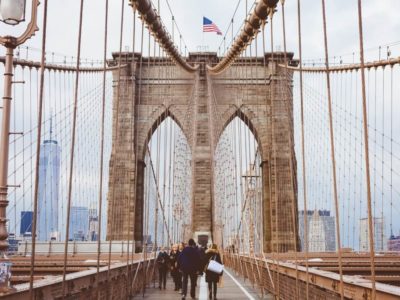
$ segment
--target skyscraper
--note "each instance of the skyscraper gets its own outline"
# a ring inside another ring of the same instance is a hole
[[[308,238],[308,250],[311,252],[316,252],[335,251],[336,249],[335,219],[336,218],[330,215],[330,211],[326,210],[308,210],[306,214],[303,210],[299,212],[299,232],[301,243],[301,249],[305,249],[304,219],[305,215],[307,216]]]
[[[50,139],[44,141],[40,148],[39,174],[38,193],[38,220],[37,239],[40,241],[47,241],[52,239],[59,240],[59,230],[58,226],[59,208],[59,192],[60,170],[60,158],[61,150],[58,144],[58,142],[52,139],[52,125],[50,125]]]
[[[97,241],[98,239],[98,231],[99,225],[98,218],[97,209],[92,206],[93,207],[89,209],[89,225],[88,240],[91,241]]]
[[[21,211],[20,226],[20,236],[24,236],[27,233],[31,233],[32,229],[33,213],[32,211]]]
[[[375,251],[385,251],[386,243],[385,241],[386,239],[384,235],[384,219],[382,218],[373,218],[374,238]],[[361,219],[360,220],[360,251],[369,251],[370,247],[369,246],[369,233],[368,235],[369,229],[368,222],[368,218],[363,218]]]
[[[71,209],[70,216],[69,239],[70,240],[80,241],[84,241],[88,239],[87,238],[89,233],[89,209],[86,207],[72,206]]]

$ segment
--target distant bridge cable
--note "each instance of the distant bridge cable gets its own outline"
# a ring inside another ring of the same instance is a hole
[[[364,63],[364,69],[372,69],[380,67],[384,68],[384,67],[388,66],[392,67],[400,64],[400,57],[396,57],[398,58],[394,58]],[[351,63],[353,64],[338,65],[329,67],[329,72],[340,72],[357,71],[361,69],[362,65],[359,63]],[[322,73],[326,72],[326,67],[305,67],[302,64],[301,72],[316,73]],[[300,71],[300,63],[298,67],[281,64],[279,66],[295,71]]]
[[[216,66],[212,67],[208,66],[208,70],[213,74],[217,74],[221,73],[231,65],[240,55],[248,46],[257,34],[258,33],[263,21],[266,21],[269,15],[272,15],[275,11],[278,0],[263,0],[258,2],[254,5],[254,9],[251,15],[247,17],[239,33],[235,39],[229,50],[223,58]]]
[[[220,49],[224,42],[224,41],[228,35],[230,29],[232,29],[232,44],[233,42],[233,28],[234,20],[239,8],[240,4],[242,0],[238,0],[237,4],[231,19],[229,22],[229,25],[228,25],[223,38],[218,48],[218,50]],[[227,49],[224,49],[224,53],[226,50]]]
[[[176,64],[180,66],[188,72],[192,73],[196,71],[198,67],[195,67],[187,63],[185,59],[182,56],[174,42],[170,34],[163,23],[157,11],[153,6],[152,0],[129,0],[133,8],[138,10],[138,11],[141,16],[142,22],[147,24],[149,29],[155,38],[165,51],[173,60]]]
[[[222,40],[220,45],[219,48],[221,47],[223,43],[227,40],[227,34],[231,26],[232,38],[231,45],[233,45],[234,39],[238,36],[241,31],[243,27],[246,23],[246,21],[250,13],[253,9],[256,4],[257,4],[257,0],[253,2],[252,7],[251,5],[250,10],[248,7],[247,0],[246,1],[245,15],[244,22],[241,27],[238,28],[235,34],[233,34],[234,30],[233,26],[234,22],[234,18],[238,10],[241,0],[240,0],[238,4],[232,19],[231,20],[230,26],[228,27],[227,32],[224,36],[223,40]],[[228,49],[225,46],[224,49],[223,56],[225,55]]]
[[[181,31],[176,21],[176,19],[171,7],[171,6],[168,0],[166,0],[167,6],[171,14],[173,22],[175,25],[179,34],[180,40],[184,45],[186,50],[188,48],[186,43],[184,39]],[[182,54],[181,50],[180,48],[181,56]]]
[[[400,46],[400,41],[394,41],[396,42],[385,43],[385,44],[373,46],[368,48],[364,50],[364,54],[366,52],[379,51],[379,58],[378,56],[379,61],[383,60],[381,55],[382,53],[382,49],[386,48],[386,59],[389,60],[389,57],[392,56],[392,49],[389,48],[391,47]],[[334,64],[335,65],[339,64],[340,65],[344,64],[342,58],[343,57],[350,56],[354,56],[355,53],[359,54],[359,51],[355,51],[351,52],[342,53],[332,56],[329,57],[329,60],[334,60],[333,65]],[[319,64],[324,65],[323,58],[319,57],[317,58],[311,58],[303,59],[304,64],[304,66],[306,61],[308,65],[315,65]],[[339,62],[337,63],[334,59],[339,58]]]

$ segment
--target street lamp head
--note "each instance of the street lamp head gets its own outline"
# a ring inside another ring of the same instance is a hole
[[[29,4],[31,15],[28,19],[28,23],[26,28],[24,32],[17,37],[7,35],[3,36],[0,36],[0,44],[5,46],[8,48],[15,48],[24,43],[28,39],[32,37],[38,29],[37,22],[37,13],[40,0],[30,0],[31,4]],[[12,25],[16,25],[25,20],[26,0],[0,0],[0,21]]]
[[[0,9],[1,21],[9,25],[16,25],[20,23],[21,22],[25,21],[25,16],[26,0],[0,0]]]

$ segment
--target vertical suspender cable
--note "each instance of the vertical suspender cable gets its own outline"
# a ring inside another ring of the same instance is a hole
[[[267,22],[263,21],[262,28],[262,41],[263,57],[264,79],[264,87],[266,90],[267,82],[267,67],[266,54],[266,50],[265,43],[266,45],[265,36],[265,29],[266,23]],[[277,296],[277,292],[275,288],[275,284],[270,272],[270,270],[267,261],[266,263],[268,272],[268,276],[270,279],[273,290],[274,295]],[[266,109],[265,110],[266,118],[268,118],[267,101],[267,97],[265,97],[265,105]],[[262,240],[262,255],[264,259],[265,257],[264,240],[263,242]],[[268,178],[269,182],[269,186],[271,186],[270,181],[271,183],[270,174],[270,170],[268,170],[269,174]],[[264,236],[264,226],[262,226],[262,235],[260,236]],[[270,200],[271,198],[271,187],[269,192]],[[271,246],[269,251],[273,252]],[[274,253],[272,253],[274,260],[275,256]],[[265,165],[263,161],[263,169]],[[267,220],[263,220],[264,223]],[[271,217],[271,212],[270,215]]]
[[[154,226],[154,242],[153,246],[154,258],[156,258],[157,251],[158,229],[158,222],[159,208],[157,198],[155,200],[155,208],[154,215],[155,213]],[[156,121],[157,141],[156,155],[157,153],[157,167],[156,174],[157,174],[154,179],[155,179],[156,183],[158,179],[157,179],[159,171],[159,138],[160,134],[159,125],[161,119],[160,115]],[[159,64],[157,67],[157,69],[158,85],[160,85],[160,73],[161,59],[160,50],[161,48],[159,44],[158,48],[159,58]],[[150,146],[151,152],[148,153],[149,157],[149,161],[151,161],[151,157],[153,150],[153,140],[154,138],[152,136]],[[156,41],[154,41],[154,64],[157,65],[156,52]],[[156,263],[154,262],[152,274],[152,277],[154,277],[155,267],[156,267]],[[150,170],[146,171],[149,173],[149,178],[151,178],[150,174]],[[159,93],[161,92],[159,88]],[[156,187],[158,189],[157,184]],[[158,191],[157,189],[157,193],[158,195]]]
[[[157,161],[156,170],[156,176],[155,181],[159,183],[160,177],[160,148],[161,130],[160,126],[161,122],[161,114],[157,121],[157,150],[156,163]],[[158,245],[158,224],[159,208],[159,204],[157,200],[156,201],[156,219],[155,226],[157,230],[156,229],[155,236],[155,248],[154,250],[156,254],[156,252]],[[159,63],[160,65],[158,69],[158,77],[161,78],[161,68],[163,65],[163,53],[161,56],[161,47],[159,44],[159,51],[160,59]],[[161,90],[160,88],[160,94],[158,95],[161,99],[162,95]],[[159,79],[157,84],[161,85],[161,80]],[[157,193],[158,195],[160,191],[158,189],[158,184],[157,186]]]
[[[167,164],[167,141],[168,143],[167,136],[167,122],[164,122],[164,126],[163,124],[164,130],[164,144],[163,144],[165,151],[164,149],[163,156],[163,183],[162,181],[163,191],[162,203],[163,211],[166,207],[166,178],[167,174],[166,170]],[[162,237],[162,246],[165,246],[168,241],[166,243],[164,238],[165,236],[164,226],[163,228]],[[167,104],[166,103],[166,107],[167,113],[166,111],[166,116],[168,116],[169,112]],[[170,73],[170,71],[169,70],[168,73],[168,77]],[[168,224],[166,229],[168,230]],[[168,69],[169,67],[169,63],[168,65]],[[169,84],[171,84],[170,81]]]
[[[119,118],[120,104],[121,82],[122,56],[122,47],[123,33],[124,11],[124,0],[122,0],[121,5],[121,11],[120,34],[119,55],[118,62],[118,66],[117,95],[116,106],[115,137],[115,142],[112,146],[115,150],[114,159],[117,159],[118,148],[117,147],[119,136]],[[112,226],[114,233],[110,234],[109,240],[108,263],[107,279],[107,283],[109,283],[111,267],[111,259],[112,245],[112,241],[115,236],[115,233],[117,225],[118,224],[116,219],[121,216],[115,215],[117,210],[114,197],[115,193],[115,188],[113,187],[110,199],[112,202],[112,209],[111,224],[107,224]],[[116,168],[117,163],[115,162],[112,167],[112,172],[114,176],[113,181],[114,186],[117,181],[118,176],[114,173]],[[121,224],[121,232],[123,227],[123,224]],[[119,233],[123,235],[123,232]]]
[[[382,70],[382,124],[382,129],[381,136],[382,140],[381,149],[381,185],[382,183],[381,190],[381,218],[380,222],[381,222],[380,228],[381,226],[380,241],[379,245],[377,245],[378,249],[380,248],[380,251],[383,251],[384,247],[383,243],[384,235],[384,221],[383,223],[384,217],[383,209],[384,207],[384,177],[385,167],[384,160],[385,152],[384,154],[385,136],[385,68],[383,65]],[[376,238],[375,241],[376,243]]]
[[[133,107],[132,112],[134,115],[135,96],[136,92],[135,83],[136,63],[135,59],[136,37],[136,9],[134,9],[133,18],[133,26],[132,47],[132,52],[131,73],[131,87],[132,99],[131,99]],[[135,135],[134,134],[134,130],[133,128],[132,133],[131,139],[132,144],[134,144]],[[132,233],[132,238],[133,244],[135,241],[135,230],[133,230]],[[131,259],[133,264],[134,254],[134,247],[131,254]],[[132,292],[133,282],[131,284],[131,288],[129,292],[129,296],[132,296]],[[135,188],[136,187],[132,186],[133,190],[133,194],[135,194]],[[134,121],[132,124],[133,127],[134,128]],[[135,201],[136,197],[133,197],[134,201]],[[135,276],[136,278],[137,273],[136,271]],[[134,155],[133,151],[132,150],[132,155]],[[135,203],[134,206],[136,206]]]
[[[376,178],[377,174],[376,170],[377,170],[376,166],[377,156],[377,113],[374,113],[374,140],[373,138],[374,143],[374,147],[373,152],[374,156],[373,161],[373,169],[374,173],[373,180],[373,210],[373,215],[377,214],[376,213],[376,209],[377,189]],[[374,72],[374,111],[377,112],[377,101],[378,103],[377,96],[377,84],[378,80],[377,77],[378,69],[379,68],[375,67]]]
[[[148,178],[147,182],[148,182],[147,194],[148,202],[147,200],[146,210],[144,210],[146,223],[145,224],[146,231],[145,232],[146,239],[145,240],[145,250],[146,248],[145,254],[146,260],[147,258],[147,254],[148,244],[147,244],[149,233],[149,222],[150,222],[149,218],[150,214],[149,210],[150,206],[149,204],[150,194],[150,173],[148,173]],[[147,72],[148,76],[146,84],[147,88],[147,98],[151,97],[150,96],[150,77],[151,71],[150,73],[151,59],[151,36],[152,36],[150,31],[149,29],[148,40],[148,53]],[[148,276],[148,272],[151,266],[150,262],[145,262],[147,263],[147,267],[145,271],[145,281],[147,285]],[[150,150],[148,154],[150,158],[151,153]],[[143,169],[143,173],[145,176],[145,172]],[[148,143],[146,146],[148,150]],[[138,141],[139,143],[139,138]]]
[[[103,177],[104,155],[104,135],[105,113],[106,89],[106,72],[107,64],[106,60],[107,56],[107,49],[108,27],[108,6],[109,0],[105,0],[105,28],[104,43],[103,66],[103,76],[102,99],[102,105],[101,128],[101,133],[100,156],[100,167],[99,190],[98,228],[97,239],[97,261],[96,276],[97,300],[100,296],[99,273],[100,264],[101,242],[101,233],[102,215],[103,193]]]
[[[262,26],[262,47],[263,59],[264,79],[264,87],[266,90],[267,82],[267,73],[266,68],[267,64],[266,59],[265,38],[265,29],[266,23],[267,22],[263,21]],[[268,117],[267,114],[267,100],[265,97],[265,106],[266,118]],[[264,256],[264,241],[262,241],[261,246],[261,251],[263,254]],[[264,237],[264,226],[262,226],[262,235],[260,236]],[[262,162],[262,166],[264,167],[264,162]],[[271,281],[272,285],[274,285],[273,281]]]
[[[13,179],[15,185],[17,181],[17,137],[14,133],[12,144],[15,144],[13,145],[14,151],[14,157],[11,159],[14,161],[13,174],[14,174]],[[17,235],[17,187],[15,186],[13,190],[14,203],[13,207],[14,211],[14,230],[15,238]],[[13,101],[13,125],[15,131],[16,129],[16,107],[17,101]],[[13,94],[16,95],[16,84],[13,84]],[[13,74],[16,74],[17,68],[15,65]],[[19,49],[18,52],[16,53],[19,53]]]
[[[173,223],[173,235],[172,242],[175,243],[177,242],[177,238],[175,238],[177,230],[176,229],[176,225],[177,217],[174,213],[175,207],[176,207],[175,198],[175,188],[176,182],[175,178],[176,174],[175,172],[176,162],[176,155],[177,142],[176,138],[177,132],[177,128],[175,124],[174,123],[173,130],[174,128],[173,133],[174,133],[173,138],[173,147],[174,151],[173,152],[173,159],[172,174],[171,193],[172,203],[172,207],[171,211]]]
[[[140,105],[142,92],[142,75],[143,57],[144,35],[144,21],[142,20],[141,36],[140,49],[139,75],[139,82],[138,89],[139,87],[138,96],[138,104],[136,105]],[[135,132],[136,130],[134,143],[136,143],[135,148],[135,187],[134,191],[135,199],[136,201],[137,195],[137,179],[139,174],[138,171],[138,144],[137,140],[138,134],[138,129],[136,126],[135,130]],[[138,120],[139,112],[138,108],[136,108],[135,113],[135,118],[136,122]],[[142,253],[143,266],[143,270],[145,270],[144,267],[144,253],[143,251],[145,251],[143,246],[142,244],[143,249]],[[143,289],[143,295],[145,291],[145,281],[143,281],[144,286],[142,287]],[[143,242],[143,238],[142,241],[140,242]],[[143,226],[142,229],[143,231]]]
[[[35,169],[34,199],[33,212],[32,237],[32,247],[29,286],[29,296],[31,300],[35,299],[34,298],[33,286],[34,274],[34,270],[36,255],[35,251],[36,247],[37,216],[38,208],[38,195],[39,173],[40,151],[41,135],[42,127],[43,109],[44,87],[45,57],[46,49],[47,17],[47,13],[48,1],[44,0],[43,30],[42,38],[41,53],[40,81],[40,87],[38,111],[37,132],[36,158]]]
[[[394,66],[391,66],[391,70],[390,91],[390,235],[393,236],[393,70]]]
[[[257,164],[257,155],[259,148],[257,147],[258,143],[255,133],[254,132],[253,141],[253,146],[254,162],[253,166],[254,170],[254,189],[255,195],[253,195],[254,202],[254,206],[251,210],[252,229],[252,233],[255,238],[259,243],[261,239],[259,237],[258,233],[257,210],[259,201],[258,196],[259,195],[258,190],[258,173],[259,167]],[[255,64],[254,62],[255,75],[253,75],[255,80],[255,85],[258,86],[258,44],[259,32],[255,39]],[[259,266],[257,262],[255,253],[256,249],[254,246],[253,258],[256,265],[258,278],[258,284],[261,289],[262,297],[264,294],[264,290],[263,290],[261,274]],[[257,98],[257,105],[260,104],[258,100],[260,98]],[[260,243],[257,248],[260,249]],[[254,216],[255,213],[255,218]]]
[[[172,164],[172,135],[173,123],[172,118],[170,115],[169,122],[169,145],[168,154],[169,156],[168,161],[169,165],[168,180],[168,224],[168,230],[170,230],[172,225],[171,206],[171,184]]]
[[[289,129],[288,134],[289,150],[291,154],[289,160],[290,173],[290,177],[291,188],[293,199],[291,207],[292,218],[293,242],[294,243],[296,275],[296,299],[299,299],[299,283],[298,260],[298,254],[297,231],[298,231],[296,219],[296,213],[295,202],[297,198],[296,196],[295,189],[294,164],[293,164],[292,149],[294,145],[291,134]],[[282,15],[283,36],[284,54],[284,62],[287,66],[287,51],[286,38],[285,15],[285,5],[284,0],[281,1]],[[285,97],[284,101],[287,112],[287,116],[289,124],[294,131],[292,111],[289,106],[290,106],[289,99],[285,98],[287,97],[286,91],[283,96]],[[284,91],[288,86],[289,75],[287,68],[283,71],[285,72],[284,76],[285,84]]]
[[[300,0],[297,0],[297,10],[298,32],[298,37],[299,59],[299,72],[300,86],[301,126],[301,141],[302,163],[303,191],[304,211],[303,222],[304,220],[304,239],[305,253],[306,275],[306,297],[309,298],[309,276],[308,249],[309,245],[308,234],[308,225],[307,202],[307,186],[306,173],[305,150],[304,111],[303,83],[302,58],[302,51],[301,28],[301,5]]]
[[[68,253],[68,245],[70,221],[70,215],[72,192],[72,187],[74,155],[75,146],[76,126],[77,113],[79,84],[80,66],[81,44],[82,33],[83,9],[84,0],[81,0],[80,9],[79,29],[78,38],[77,62],[76,69],[74,100],[73,123],[72,126],[71,149],[71,154],[69,176],[68,189],[67,208],[66,231],[65,238],[64,257],[63,272],[62,291],[62,295],[63,299],[65,298],[66,278],[67,259]]]
[[[328,48],[326,19],[325,6],[325,0],[322,0],[323,27],[324,33],[325,59],[326,72],[327,82],[327,95],[328,99],[329,119],[330,135],[331,153],[332,169],[333,183],[334,197],[336,220],[336,231],[337,239],[338,255],[339,263],[340,285],[340,291],[341,299],[344,300],[343,274],[342,263],[342,254],[340,232],[340,223],[339,208],[337,191],[336,164],[335,154],[334,135],[332,105],[331,93],[330,82],[329,59],[328,52]]]
[[[133,30],[132,41],[131,76],[131,91],[132,95],[131,104],[131,113],[135,114],[134,113],[135,109],[135,91],[136,93],[135,84],[135,76],[136,66],[135,57],[136,35],[136,8],[133,8]],[[131,124],[131,152],[135,159],[134,149],[135,129],[135,121],[132,117]],[[133,227],[131,239],[132,237],[132,241],[131,264],[133,264],[134,255],[135,231]],[[131,298],[133,291],[132,289],[139,267],[138,265],[135,273],[135,277],[131,279],[133,280],[129,285],[130,287],[128,291],[128,294]],[[135,186],[131,184],[130,189],[130,194],[135,194],[134,189],[135,191]],[[131,217],[129,218],[128,233],[128,240],[129,238],[129,231],[132,225],[131,222]],[[134,217],[135,219],[135,210],[133,210]],[[133,172],[132,176],[135,176],[135,172]],[[127,272],[129,272],[129,267],[127,267]],[[135,201],[136,197],[131,200]],[[136,207],[135,203],[133,203],[133,206]],[[135,183],[135,180],[131,181]],[[127,277],[129,282],[129,275],[128,277]]]
[[[278,212],[278,201],[279,199],[277,189],[278,185],[277,184],[278,173],[277,162],[276,137],[275,132],[274,109],[274,99],[275,95],[274,90],[275,86],[274,81],[274,76],[276,72],[276,68],[274,60],[274,47],[273,24],[273,11],[270,14],[270,26],[271,58],[271,66],[272,68],[270,76],[270,90],[271,120],[272,142],[272,148],[274,164],[273,168],[274,180],[274,187],[275,209],[275,254],[279,255],[280,251],[279,234],[278,227],[279,229]],[[277,263],[277,296],[280,300],[280,262],[278,258]],[[272,179],[270,175],[270,183]],[[271,209],[271,217],[272,215],[272,207]],[[271,202],[272,200],[272,193],[271,195]],[[271,189],[272,191],[272,184]]]
[[[129,262],[130,256],[130,236],[132,239],[131,265],[133,264],[134,242],[134,229],[132,230],[133,234],[132,236],[130,235],[130,231],[132,227],[132,220],[131,205],[136,206],[132,202],[136,200],[130,195],[133,195],[132,189],[134,189],[134,185],[130,184],[129,189],[129,197],[130,201],[127,201],[126,209],[128,214],[127,243],[126,271],[126,277],[128,282],[127,287],[127,295],[131,296],[132,291],[131,288],[132,287],[131,280],[131,266]],[[135,103],[135,99],[134,74],[135,68],[133,67],[135,62],[135,49],[136,27],[136,9],[137,8],[133,7],[133,24],[132,47],[132,51],[131,66],[130,70],[131,74],[131,88],[130,92],[132,93],[131,106],[131,113],[135,112],[134,111]],[[133,142],[134,138],[134,126],[135,122],[134,118],[130,118],[131,135],[130,137],[131,141],[130,146],[130,151],[132,155],[134,152],[134,146]],[[132,181],[132,176],[134,176],[134,172],[131,172],[130,177],[131,182],[134,182],[134,177]],[[128,65],[128,55],[126,55],[126,61]],[[135,218],[135,215],[132,216]]]
[[[368,220],[369,234],[369,246],[371,267],[372,287],[372,292],[371,299],[374,300],[376,299],[375,266],[374,236],[372,217],[371,196],[370,177],[369,154],[368,122],[367,111],[366,97],[365,76],[364,54],[363,35],[362,12],[362,5],[361,0],[358,0],[358,21],[359,33],[360,53],[362,92],[363,115],[364,143],[365,155],[366,173],[367,195]]]

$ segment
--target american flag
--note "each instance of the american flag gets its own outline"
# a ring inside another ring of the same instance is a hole
[[[214,23],[209,19],[205,17],[203,17],[203,32],[215,32],[219,35],[222,35],[222,33],[215,23]]]

